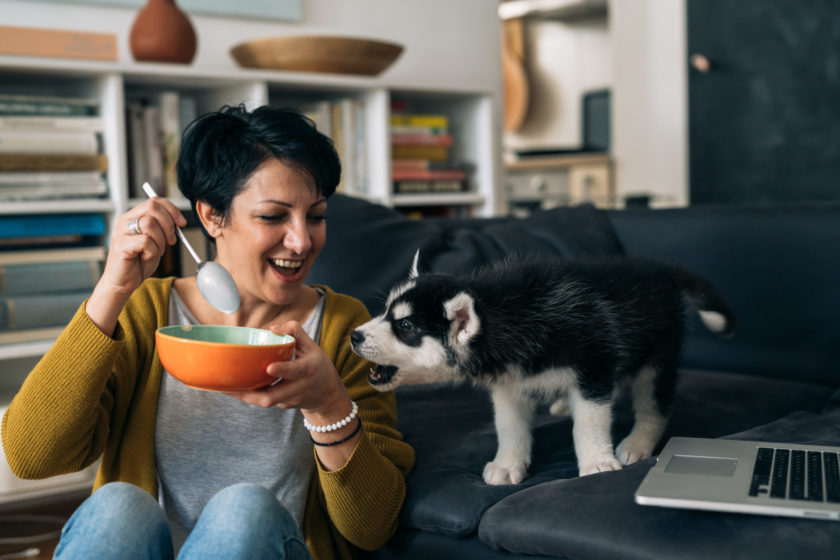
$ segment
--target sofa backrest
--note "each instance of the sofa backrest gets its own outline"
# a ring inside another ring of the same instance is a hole
[[[435,272],[454,274],[468,272],[476,266],[496,261],[514,252],[568,258],[587,255],[606,256],[621,254],[622,249],[605,214],[591,206],[565,207],[537,213],[526,219],[508,217],[490,218],[438,218],[419,220],[411,219],[394,210],[356,198],[335,194],[329,199],[327,214],[327,243],[308,277],[309,282],[329,285],[332,289],[359,298],[374,316],[380,313],[389,290],[394,284],[407,278],[416,250],[420,249],[423,260]]]
[[[733,341],[723,341],[711,335],[694,318],[683,353],[683,364],[688,367],[737,372],[837,385],[840,381],[840,203],[814,204],[699,206],[678,209],[609,211],[608,216],[627,254],[647,256],[681,265],[702,275],[715,285],[734,310],[739,322]]]

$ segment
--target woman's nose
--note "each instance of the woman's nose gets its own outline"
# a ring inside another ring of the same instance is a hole
[[[307,252],[311,246],[311,239],[306,225],[295,221],[287,230],[284,239],[284,246],[298,254],[303,254]]]

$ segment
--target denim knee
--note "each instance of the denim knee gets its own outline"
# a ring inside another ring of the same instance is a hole
[[[181,550],[180,558],[309,558],[303,538],[292,516],[269,490],[254,484],[241,483],[227,487],[218,492],[205,506],[196,525]]]
[[[157,501],[150,495],[135,485],[121,482],[114,482],[102,486],[87,499],[74,513],[64,527],[54,558],[119,558],[124,559],[173,558],[171,538],[165,516]]]

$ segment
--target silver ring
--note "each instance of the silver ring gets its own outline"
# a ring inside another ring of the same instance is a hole
[[[128,235],[134,235],[143,234],[139,227],[139,218],[134,218],[129,221],[128,226]]]

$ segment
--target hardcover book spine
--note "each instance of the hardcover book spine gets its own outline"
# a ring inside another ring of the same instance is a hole
[[[64,325],[72,318],[79,306],[90,294],[89,290],[54,294],[42,294],[0,298],[0,331],[24,330]]]
[[[96,261],[76,261],[67,262],[44,263],[0,266],[0,296],[12,296],[69,292],[75,291],[92,290],[101,275],[101,264]]]

